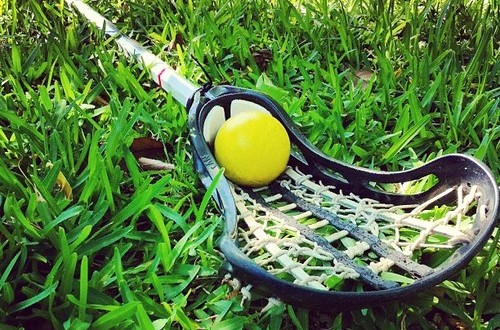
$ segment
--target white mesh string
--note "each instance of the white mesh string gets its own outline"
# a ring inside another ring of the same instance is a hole
[[[336,229],[325,219],[316,218],[311,211],[299,209],[296,203],[286,200],[280,193],[272,192],[267,186],[255,190],[268,206],[263,206],[238,187],[234,187],[233,192],[239,214],[240,221],[238,234],[240,249],[262,267],[274,275],[297,284],[325,290],[335,285],[335,281],[348,279],[355,280],[359,278],[359,274],[352,268],[339,261],[320,244],[307,238],[291,221],[296,221],[305,226],[334,247],[344,255],[377,274],[396,270],[395,262],[387,257],[375,255],[368,242],[354,240],[347,230]],[[307,203],[321,208],[337,216],[341,221],[353,224],[381,240],[390,249],[411,257],[418,251],[434,249],[453,249],[459,244],[470,241],[474,215],[468,215],[479,196],[475,187],[468,189],[466,194],[463,187],[451,188],[420,205],[391,205],[353,195],[346,195],[332,187],[313,181],[311,175],[306,175],[295,169],[288,168],[285,173],[279,180],[279,184]],[[456,194],[457,200],[454,205],[445,205],[428,209],[430,205],[449,194]],[[269,207],[280,212],[269,212]]]
[[[285,172],[295,183],[285,182],[281,184],[294,189],[292,191],[310,202],[323,207],[337,214],[342,219],[353,222],[357,219],[363,221],[360,225],[366,229],[371,229],[372,234],[377,235],[379,229],[395,229],[395,241],[399,241],[399,229],[403,227],[413,228],[425,232],[425,238],[431,233],[439,234],[453,239],[458,242],[469,242],[473,236],[470,231],[472,221],[463,227],[461,221],[463,216],[471,206],[476,198],[480,197],[476,192],[476,187],[472,187],[469,194],[463,198],[463,187],[451,188],[420,205],[396,205],[382,204],[376,201],[352,195],[346,196],[341,193],[335,193],[330,190],[325,190],[323,184],[309,181],[309,175],[305,175],[296,170],[290,168]],[[418,218],[427,207],[444,196],[450,194],[454,190],[458,191],[459,198],[455,209],[448,212],[444,218],[429,221]],[[333,202],[335,206],[323,206],[318,198],[307,198],[308,194],[304,192],[304,188],[313,191],[321,191],[323,198],[327,198]],[[451,218],[457,218],[456,224],[452,226],[447,225]],[[381,227],[375,221],[381,221],[385,225]],[[406,213],[407,208],[412,210]]]

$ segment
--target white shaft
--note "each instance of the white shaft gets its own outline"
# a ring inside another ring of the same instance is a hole
[[[96,25],[99,28],[103,28],[106,34],[111,37],[114,37],[116,42],[128,57],[129,56],[133,58],[143,65],[150,72],[152,80],[169,93],[179,102],[186,107],[188,101],[199,87],[184,78],[168,65],[155,55],[140,45],[134,40],[122,34],[115,25],[97,12],[92,8],[80,0],[65,0],[70,8],[74,7],[89,21]]]

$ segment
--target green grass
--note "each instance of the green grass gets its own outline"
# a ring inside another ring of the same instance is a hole
[[[498,233],[472,262],[453,279],[408,301],[347,313],[321,313],[281,305],[261,314],[265,300],[241,303],[242,297],[218,276],[222,260],[215,247],[223,222],[197,177],[189,153],[185,110],[148,80],[148,74],[128,62],[109,41],[63,6],[63,1],[7,0],[0,5],[0,328],[109,329],[139,328],[284,329],[352,328],[357,329],[427,329],[459,326],[490,330],[500,326],[499,259]],[[332,157],[365,167],[393,170],[413,167],[440,155],[455,152],[471,154],[487,163],[500,183],[500,61],[500,3],[496,0],[447,1],[433,0],[400,2],[376,0],[324,1],[147,1],[107,1],[92,1],[99,10],[182,72],[187,78],[200,84],[208,80],[193,58],[201,62],[216,83],[228,83],[262,90],[280,101],[311,141]],[[138,165],[130,148],[134,139],[147,136],[163,142],[164,159],[177,167],[171,172],[145,171]],[[363,70],[373,75],[364,82],[357,77]]]

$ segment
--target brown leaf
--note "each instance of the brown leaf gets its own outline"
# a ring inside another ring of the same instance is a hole
[[[170,42],[167,48],[170,51],[175,50],[177,47],[177,45],[181,46],[184,45],[184,39],[181,33],[176,33],[175,38],[175,39]]]
[[[138,138],[135,138],[130,147],[130,149],[133,153],[148,150],[160,149],[163,150],[164,144],[159,141],[149,137],[142,137]]]
[[[361,69],[354,72],[353,82],[356,83],[359,81],[361,81],[362,82],[361,87],[364,91],[367,87],[369,82],[374,74],[374,72],[369,70],[368,70]]]
[[[394,71],[394,74],[396,78],[399,78],[401,76],[402,70],[403,69],[399,68],[398,69]]]
[[[165,145],[161,142],[150,137],[143,137],[139,138],[135,138],[131,145],[130,149],[133,154],[142,168],[146,170],[164,170],[171,171],[176,167],[172,164],[168,163],[164,161],[167,157],[165,149],[166,149]]]
[[[361,69],[355,72],[355,76],[361,80],[367,82],[369,82],[371,78],[374,73],[373,71]]]
[[[105,106],[109,105],[109,101],[103,98],[102,96],[98,95],[95,99],[95,103],[99,106]]]
[[[62,172],[59,172],[56,179],[56,183],[60,189],[65,195],[67,199],[71,200],[73,199],[72,192],[72,188],[71,186]]]
[[[251,45],[250,49],[252,53],[252,55],[257,65],[261,71],[266,71],[268,65],[272,59],[272,54],[271,50],[267,49],[257,49],[257,47]]]
[[[59,171],[57,176],[56,179],[56,184],[59,188],[65,195],[67,199],[72,200],[73,197],[72,192],[72,188],[68,181],[63,173],[64,172]],[[41,202],[45,201],[41,195],[38,191],[36,191],[37,195],[37,200]],[[50,161],[46,163],[46,167],[51,169],[53,165]]]
[[[225,297],[225,299],[232,299],[236,298],[239,294],[240,293],[239,290],[233,290],[229,292]]]
[[[145,157],[155,159],[163,159],[166,157],[165,152],[165,147],[163,143],[150,137],[142,137],[134,139],[130,147],[131,151],[137,159],[141,157]]]

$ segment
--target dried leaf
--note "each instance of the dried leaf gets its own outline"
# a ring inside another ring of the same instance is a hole
[[[172,164],[164,162],[160,160],[143,157],[138,158],[138,160],[141,167],[146,170],[161,170],[170,171],[176,168],[173,164]]]
[[[368,82],[369,82],[374,73],[373,71],[360,69],[355,72],[355,76],[363,81]]]
[[[164,144],[159,141],[149,137],[141,137],[136,139],[135,138],[130,147],[130,150],[134,153],[143,151],[148,150],[161,150],[163,153]]]
[[[41,202],[42,203],[46,202],[46,201],[39,191],[35,186],[34,191],[35,189],[36,198],[37,202]]]
[[[252,45],[250,48],[250,50],[255,61],[257,65],[261,71],[266,71],[268,65],[272,59],[272,54],[271,50],[267,49],[259,49],[256,47]]]
[[[402,70],[403,69],[399,68],[398,69],[394,71],[394,74],[396,78],[399,78],[401,76]]]
[[[367,87],[369,82],[374,74],[374,72],[369,70],[368,70],[361,69],[354,72],[354,75],[353,79],[354,83],[357,83],[360,79],[362,83],[362,85],[361,86],[364,91]]]
[[[99,106],[105,106],[109,105],[109,101],[103,98],[102,96],[98,95],[95,99],[95,103]]]
[[[174,169],[174,165],[163,161],[167,158],[166,151],[166,146],[161,142],[152,138],[148,137],[135,138],[130,147],[131,151],[141,167],[146,170],[163,170],[170,171]]]
[[[72,200],[73,198],[72,192],[72,188],[71,186],[62,172],[59,172],[57,176],[56,183],[60,189],[65,195],[67,199]]]
[[[170,42],[167,48],[170,51],[175,50],[177,47],[178,44],[180,46],[184,45],[184,39],[181,33],[177,32],[175,36],[175,39]]]

